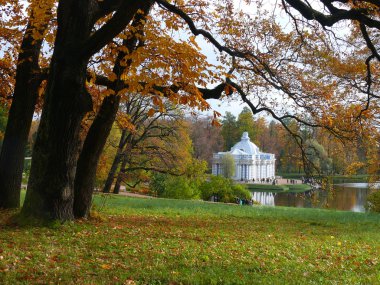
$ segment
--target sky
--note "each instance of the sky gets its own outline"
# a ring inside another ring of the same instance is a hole
[[[220,100],[210,99],[206,101],[210,104],[212,110],[206,112],[202,112],[203,115],[212,115],[212,111],[214,110],[220,113],[224,116],[227,111],[231,113],[237,117],[244,107],[247,106],[240,98],[239,100],[237,95],[234,100],[224,101]],[[209,43],[206,42],[202,36],[197,36],[196,40],[201,49],[203,54],[207,56],[209,62],[216,65],[220,64],[217,60],[216,54],[218,51],[214,50],[213,46]],[[235,8],[239,10],[242,9],[246,13],[255,14],[255,9],[254,5],[248,5],[242,0],[234,0],[235,4]],[[264,1],[263,5],[269,9],[273,9],[273,1]],[[261,116],[268,117],[264,114],[261,114]],[[210,85],[209,88],[213,88]]]
[[[212,109],[220,113],[221,113],[223,117],[227,111],[231,113],[236,117],[239,115],[246,104],[240,101],[234,100],[236,101],[226,102],[222,101],[213,99],[206,100],[210,105]],[[208,112],[210,116],[211,114],[212,116],[212,112]]]
[[[214,111],[219,112],[223,117],[226,112],[230,112],[236,117],[238,116],[246,104],[239,99],[235,97],[235,99],[227,101],[228,100],[222,100],[210,99],[206,101],[211,105],[211,110],[203,112],[200,114],[207,116],[207,115],[212,116]],[[213,48],[212,44],[206,42],[202,36],[197,36],[196,41],[201,49],[203,54],[207,56],[208,62],[215,65],[220,65],[217,59],[217,55],[218,51]],[[236,7],[240,7],[241,0],[235,0]],[[212,88],[214,86],[208,86],[208,88]]]

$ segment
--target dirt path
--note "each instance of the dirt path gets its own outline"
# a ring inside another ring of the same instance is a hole
[[[121,191],[120,193],[119,191],[119,195],[121,195],[129,197],[145,198],[156,198],[156,197],[145,195],[134,193]]]

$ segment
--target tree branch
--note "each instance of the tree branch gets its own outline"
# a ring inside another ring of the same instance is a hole
[[[220,99],[225,89],[225,87],[229,84],[225,83],[221,83],[215,87],[211,89],[197,87],[197,90],[202,94],[202,98],[206,100],[209,99]],[[100,75],[93,75],[90,71],[87,74],[87,78],[90,82],[93,79],[95,79],[94,83],[97,85],[108,87],[108,88],[113,86],[114,82],[108,79],[108,77]],[[169,86],[165,86],[153,85],[152,87],[153,91],[157,91],[165,95],[169,95],[170,92],[178,93],[181,89],[182,91],[181,84],[173,84]],[[129,88],[128,84],[123,83],[120,89]],[[148,84],[144,82],[139,83],[143,88]]]
[[[380,29],[380,22],[376,20],[372,19],[366,15],[368,11],[367,9],[353,9],[347,10],[336,8],[337,7],[332,8],[332,4],[327,6],[331,14],[330,15],[326,15],[312,8],[306,4],[301,0],[285,0],[288,4],[299,12],[302,16],[308,20],[315,20],[319,22],[323,26],[332,26],[336,23],[342,20],[356,20],[370,27]],[[321,1],[322,3],[327,2],[325,1]]]
[[[89,58],[104,47],[115,37],[122,32],[125,28],[131,21],[139,9],[143,9],[145,5],[150,5],[152,1],[148,0],[125,0],[121,6],[116,10],[116,12],[111,19],[85,41],[83,45],[80,49],[81,51],[81,55],[86,58]]]

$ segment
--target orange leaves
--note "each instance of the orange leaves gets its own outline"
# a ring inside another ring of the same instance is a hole
[[[226,85],[224,89],[225,94],[228,96],[235,92],[235,90],[231,85],[227,84]]]
[[[199,51],[201,50],[201,49],[195,39],[196,39],[196,36],[190,36],[189,39],[189,43]]]
[[[130,132],[132,132],[132,133],[136,131],[136,127],[131,121],[130,114],[127,114],[123,112],[119,112],[117,118],[117,122],[120,129],[126,129]]]
[[[153,117],[156,112],[152,107],[151,109],[149,109],[148,113],[147,113],[149,117]]]
[[[112,266],[108,264],[102,264],[99,266],[103,269],[108,270],[112,268]]]
[[[114,72],[110,72],[108,75],[108,79],[112,82],[117,80],[117,76]]]
[[[220,121],[216,119],[212,119],[211,124],[213,127],[220,127],[221,125]]]
[[[211,123],[212,126],[216,127],[220,127],[221,125],[220,120],[219,122],[219,118],[221,115],[222,114],[216,111],[213,111],[213,117]]]

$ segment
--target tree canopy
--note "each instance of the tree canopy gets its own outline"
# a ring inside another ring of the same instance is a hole
[[[353,1],[323,0],[310,2],[301,0],[265,1],[242,1],[224,0],[204,1],[182,0],[171,2],[164,0],[117,1],[71,0],[24,1],[2,0],[0,24],[1,58],[0,94],[10,108],[0,159],[0,207],[17,207],[20,202],[19,187],[21,183],[22,162],[33,113],[41,109],[41,120],[34,145],[31,172],[22,214],[40,219],[53,219],[66,220],[74,218],[74,208],[91,202],[94,177],[83,174],[95,172],[86,161],[97,164],[120,103],[131,94],[139,94],[150,99],[149,116],[165,111],[165,102],[205,110],[210,107],[206,100],[240,97],[249,107],[253,114],[265,113],[278,121],[293,137],[300,148],[303,161],[307,163],[305,139],[288,124],[289,120],[303,126],[323,129],[343,140],[357,140],[364,138],[372,143],[378,140],[377,127],[378,110],[379,26],[379,4],[375,1]],[[200,38],[213,49],[219,61],[211,62],[200,47]],[[219,114],[215,111],[212,121],[217,126]],[[133,125],[128,116],[124,116],[124,125]],[[86,209],[79,216],[88,214]]]

